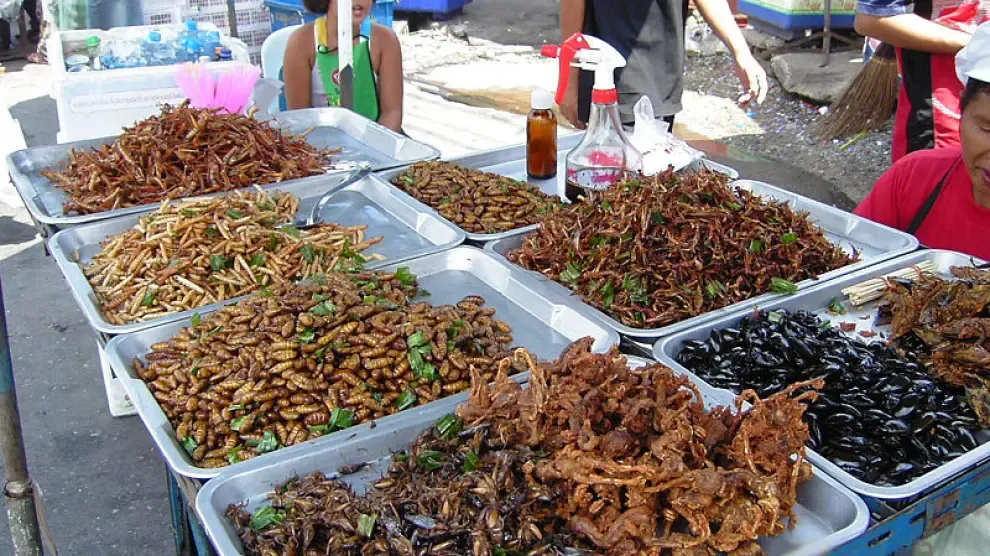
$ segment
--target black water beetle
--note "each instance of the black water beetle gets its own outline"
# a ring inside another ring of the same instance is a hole
[[[911,427],[904,421],[896,418],[887,421],[880,425],[879,432],[889,435],[898,436],[903,436],[911,433]]]

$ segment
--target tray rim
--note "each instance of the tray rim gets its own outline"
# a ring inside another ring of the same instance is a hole
[[[279,460],[274,459],[265,466],[255,460],[249,461],[247,465],[236,470],[228,468],[205,485],[198,493],[194,506],[211,542],[221,555],[237,554],[239,550],[232,542],[238,540],[225,533],[224,516],[213,511],[215,494],[229,483],[271,468],[288,467],[306,455],[300,451],[291,453],[285,452]],[[812,463],[813,474],[854,507],[855,515],[848,525],[810,543],[824,544],[824,546],[803,546],[787,554],[820,554],[836,548],[857,537],[867,530],[870,520],[868,507],[863,499]],[[417,424],[425,428],[445,414],[455,411],[459,404],[446,404],[433,407],[416,415]],[[334,450],[345,450],[359,446],[364,442],[371,442],[374,436],[388,434],[384,432],[372,433],[361,438],[353,437],[336,446]],[[650,358],[623,354],[632,369],[658,362]],[[711,396],[714,401],[719,402],[713,390],[692,375],[690,380],[698,385],[703,395]],[[311,445],[311,453],[326,452],[328,447]],[[528,388],[528,380],[520,383]]]
[[[145,382],[138,378],[134,378],[130,361],[123,358],[117,346],[139,334],[145,334],[168,327],[177,330],[191,325],[191,316],[132,333],[115,336],[108,341],[105,347],[106,355],[110,365],[133,404],[143,425],[152,437],[158,451],[166,461],[171,470],[182,476],[198,479],[211,479],[224,470],[237,469],[258,460],[265,462],[273,461],[272,456],[285,451],[292,451],[313,444],[339,442],[341,438],[363,431],[363,427],[372,423],[379,427],[385,419],[385,425],[394,418],[407,419],[418,411],[439,403],[461,403],[471,392],[467,390],[439,400],[340,431],[243,462],[218,469],[210,469],[194,466],[182,452],[182,448],[170,437],[160,439],[160,434],[169,435],[173,430],[160,405],[153,397]],[[511,278],[532,289],[526,277],[479,249],[471,246],[462,246],[430,254],[419,258],[443,257],[462,250],[484,257],[508,271]],[[619,344],[619,336],[604,323],[586,315],[580,315],[590,324],[597,326],[605,336],[601,346],[596,351],[608,349]],[[509,377],[522,382],[528,379],[529,373],[525,372]],[[530,313],[525,306],[518,302],[514,302],[523,311]],[[399,267],[404,263],[393,263],[383,268]],[[218,307],[209,312],[200,312],[204,316],[217,311]],[[156,432],[164,427],[167,433]],[[161,442],[169,442],[169,447],[163,446]],[[535,294],[540,295],[538,290],[533,289]]]
[[[521,161],[525,162],[527,145],[523,143],[474,152],[447,159],[441,161],[457,164],[469,169],[473,169],[490,172],[484,169],[489,166]],[[539,223],[501,232],[488,234],[475,232],[470,232],[451,222],[455,226],[464,232],[467,240],[476,243],[484,243],[508,238],[529,233],[539,228]],[[703,157],[698,163],[706,166],[711,170],[726,174],[732,181],[739,180],[739,172],[732,167],[712,161]],[[558,139],[558,157],[568,152],[578,144],[585,133],[571,133]],[[391,184],[391,180],[402,173],[412,164],[379,172],[383,179],[402,194],[412,196]],[[495,161],[485,160],[490,157],[495,157]],[[434,211],[439,215],[439,211],[430,207]]]
[[[66,237],[130,220],[135,224],[148,213],[139,213],[88,223],[60,230],[47,239],[47,246],[80,309],[91,326],[99,333],[110,335],[127,334],[185,319],[195,313],[212,312],[228,304],[233,303],[252,295],[252,293],[193,309],[164,315],[156,319],[123,325],[114,325],[107,322],[99,305],[88,297],[95,294],[82,272],[82,266],[60,247],[60,242]],[[453,233],[454,240],[443,244],[435,244],[425,252],[368,263],[365,268],[372,270],[455,248],[464,243],[465,239],[463,231],[429,211],[429,207],[413,198],[400,200],[410,205],[420,217],[430,217]],[[368,175],[358,182],[341,188],[336,184],[329,186],[325,193],[337,194],[353,189],[360,189],[366,181],[371,181],[388,193],[394,193],[393,188],[376,175]],[[324,194],[304,196],[293,193],[302,201],[320,198]],[[287,182],[265,192],[282,191],[291,186]],[[213,196],[176,199],[172,202],[184,202]],[[341,173],[333,177],[340,177],[347,174]],[[104,235],[104,240],[110,236]]]
[[[7,155],[6,160],[10,180],[26,208],[36,222],[61,229],[113,218],[157,210],[161,206],[161,202],[84,215],[68,216],[53,216],[46,213],[36,200],[40,194],[27,177],[15,163],[15,157],[22,157],[31,152],[42,149],[89,149],[95,146],[111,142],[120,135],[113,135],[53,145],[46,145],[21,149]],[[431,145],[399,134],[375,122],[367,120],[366,127],[372,127],[378,131],[390,135],[400,143],[416,143],[430,152],[429,158],[421,158],[399,161],[384,166],[374,167],[376,172],[394,169],[423,161],[434,160],[440,157],[440,151]],[[306,184],[310,181],[343,172],[348,170],[334,170],[323,174],[261,185],[254,185],[230,191],[196,196],[205,197],[221,195],[237,191],[248,191],[259,187],[264,189],[302,182]],[[298,113],[309,110],[317,112],[327,110],[333,113],[337,111],[350,112],[336,107],[304,109]],[[269,120],[281,122],[291,117],[287,114],[280,117],[277,115]],[[344,114],[345,119],[351,115]],[[352,116],[360,118],[356,113]]]
[[[547,283],[547,288],[570,299],[577,309],[593,312],[600,320],[605,321],[623,336],[650,341],[676,334],[684,330],[698,326],[738,311],[747,310],[760,305],[791,297],[785,294],[777,294],[769,292],[659,328],[645,329],[634,328],[621,323],[603,311],[590,305],[571,293],[564,286],[537,272],[524,269],[513,263],[497,250],[507,241],[519,239],[513,236],[486,243],[484,248],[502,259],[507,263],[526,272],[534,273],[537,280]],[[825,273],[816,278],[810,278],[797,283],[799,293],[848,275],[911,253],[917,250],[919,243],[915,237],[902,231],[874,222],[851,213],[847,213],[850,218],[877,226],[904,240],[904,245],[896,250],[884,252],[868,261],[860,261]],[[752,180],[737,180],[731,183],[757,184],[761,187],[770,189],[772,193],[781,193],[786,197],[795,197],[814,206],[826,209],[830,212],[840,210],[814,200],[766,183]]]

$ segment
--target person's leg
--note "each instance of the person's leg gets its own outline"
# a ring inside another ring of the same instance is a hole
[[[11,40],[12,40],[10,23],[6,20],[0,19],[0,51],[5,51],[11,49]]]
[[[36,42],[38,40],[40,33],[40,22],[38,14],[38,7],[37,0],[23,0],[22,5],[22,9],[26,12],[29,22],[29,37],[32,42]]]

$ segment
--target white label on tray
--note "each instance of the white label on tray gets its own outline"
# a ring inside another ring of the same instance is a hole
[[[165,103],[176,105],[184,101],[186,97],[179,88],[171,88],[142,91],[135,91],[78,96],[71,99],[70,106],[73,112],[80,113],[87,113],[149,107],[156,108]]]

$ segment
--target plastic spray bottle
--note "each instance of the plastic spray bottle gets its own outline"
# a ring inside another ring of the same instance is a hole
[[[588,128],[582,140],[566,157],[566,177],[565,196],[573,202],[594,192],[603,191],[624,179],[628,174],[640,171],[642,167],[642,156],[632,144],[623,129],[618,110],[618,96],[614,79],[615,69],[626,66],[626,60],[617,50],[607,43],[593,36],[577,33],[571,37],[560,46],[552,45],[544,46],[541,52],[543,56],[559,59],[559,76],[555,102],[562,103],[567,89],[571,66],[588,71],[594,71],[595,76]]]

